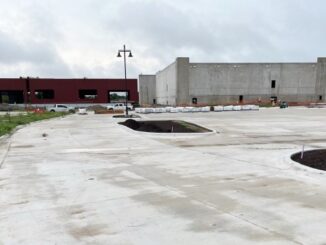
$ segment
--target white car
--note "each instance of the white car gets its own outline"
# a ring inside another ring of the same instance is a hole
[[[75,108],[66,106],[67,105],[60,104],[56,104],[52,106],[45,108],[48,110],[46,111],[55,112],[71,112],[75,110]]]
[[[126,108],[125,103],[112,103],[114,104],[110,104],[107,106],[107,110],[125,110]],[[128,103],[127,105],[128,109],[129,110],[133,110],[133,106],[132,105]]]

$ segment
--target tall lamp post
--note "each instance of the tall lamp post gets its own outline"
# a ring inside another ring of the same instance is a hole
[[[25,84],[26,94],[24,97],[26,98],[24,98],[25,110],[27,109],[29,103],[30,105],[31,101],[30,94],[31,96],[30,87],[30,77],[28,76],[26,77],[20,77],[20,79],[24,79],[25,80]]]
[[[123,53],[124,61],[124,65],[125,81],[125,86],[126,94],[125,105],[126,117],[128,117],[128,96],[127,83],[127,79],[126,62],[126,53],[128,53],[128,57],[133,57],[131,51],[132,50],[127,50],[125,46],[126,45],[123,45],[123,49],[122,50],[118,50],[118,53],[117,57],[122,57],[121,54],[122,53]]]

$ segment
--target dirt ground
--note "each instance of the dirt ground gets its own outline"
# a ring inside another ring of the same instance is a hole
[[[326,150],[324,149],[320,149],[322,150],[316,150],[308,151],[304,152],[303,157],[302,159],[301,156],[301,152],[298,153],[292,156],[292,160],[293,160],[309,167],[321,170],[326,170]]]
[[[198,133],[209,132],[211,131],[203,127],[188,122],[175,120],[171,120],[149,121],[138,121],[131,119],[129,119],[124,122],[121,122],[120,124],[128,127],[134,130],[139,131],[147,132],[160,133]]]

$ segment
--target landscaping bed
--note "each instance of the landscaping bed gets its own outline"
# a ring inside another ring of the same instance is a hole
[[[103,109],[105,110],[100,109],[102,110],[94,110],[95,114],[124,114],[124,111],[122,110],[111,110]]]
[[[145,132],[162,133],[198,133],[211,132],[211,130],[205,128],[192,123],[187,122],[178,120],[174,120],[154,121],[138,121],[131,119],[129,119],[124,122],[120,122],[119,124],[126,126],[134,130],[139,131]]]
[[[313,150],[304,152],[302,160],[301,157],[301,152],[295,154],[291,156],[291,158],[292,160],[309,167],[321,170],[326,170],[326,149],[321,149],[323,150]]]

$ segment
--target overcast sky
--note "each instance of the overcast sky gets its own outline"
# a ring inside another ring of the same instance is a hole
[[[124,44],[133,51],[134,57],[127,60],[128,77],[136,77],[140,74],[153,74],[174,61],[176,57],[190,57],[191,62],[315,62],[317,57],[326,56],[326,1],[321,0],[177,0],[0,0],[0,77],[38,76],[43,77],[92,77],[96,78],[111,77],[123,77],[123,59],[115,57]]]

